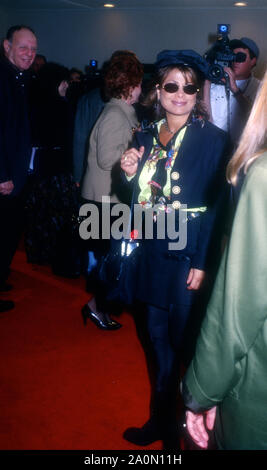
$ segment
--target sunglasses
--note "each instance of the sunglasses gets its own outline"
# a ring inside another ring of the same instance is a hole
[[[183,86],[183,92],[189,95],[192,95],[199,91],[199,89],[196,85],[192,84],[187,84]],[[162,88],[168,93],[176,93],[179,89],[179,85],[175,83],[166,83]]]

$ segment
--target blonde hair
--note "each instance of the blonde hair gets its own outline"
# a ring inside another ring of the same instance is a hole
[[[244,172],[245,174],[252,162],[260,156],[263,152],[267,150],[267,70],[266,70],[262,83],[259,89],[253,106],[248,120],[243,132],[237,149],[227,167],[226,175],[228,182],[234,185],[237,183],[238,174],[241,168],[244,168]]]

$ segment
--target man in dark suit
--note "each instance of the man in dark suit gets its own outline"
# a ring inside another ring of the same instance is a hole
[[[0,292],[10,290],[10,285],[6,284],[9,273],[9,268],[17,246],[21,232],[23,213],[23,191],[26,183],[31,153],[31,143],[28,102],[28,87],[30,75],[29,70],[36,56],[37,40],[33,31],[28,26],[18,25],[10,28],[3,43],[4,56],[0,59],[0,217],[1,221],[0,240]],[[15,306],[13,301],[0,300],[0,312],[9,310]]]

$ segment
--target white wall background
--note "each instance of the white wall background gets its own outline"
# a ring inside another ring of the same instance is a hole
[[[267,9],[245,9],[229,8],[227,9],[156,9],[151,12],[144,10],[117,10],[71,11],[67,10],[11,11],[3,15],[0,21],[0,33],[3,38],[8,27],[14,24],[21,23],[27,24],[35,30],[38,38],[39,46],[39,52],[45,54],[49,60],[60,62],[68,67],[75,66],[83,70],[85,65],[93,58],[98,60],[100,66],[117,49],[129,49],[135,52],[141,61],[148,63],[154,62],[157,52],[165,48],[176,49],[191,48],[202,54],[210,47],[209,34],[216,34],[217,23],[231,23],[231,38],[238,38],[245,36],[253,38],[259,46],[261,53],[256,75],[261,76],[267,62],[267,36],[266,32],[267,16]]]

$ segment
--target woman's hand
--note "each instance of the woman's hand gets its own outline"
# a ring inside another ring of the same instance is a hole
[[[209,436],[205,429],[212,430],[214,426],[216,414],[216,407],[214,407],[204,413],[198,414],[188,411],[186,413],[186,423],[188,432],[193,440],[198,446],[202,448],[207,449],[208,446]]]
[[[138,166],[138,161],[142,158],[144,151],[144,146],[141,146],[138,150],[134,148],[125,151],[122,156],[121,161],[121,167],[128,177],[134,176],[136,174]]]
[[[190,290],[198,290],[201,286],[205,277],[205,271],[194,268],[191,268],[187,279],[187,289]]]

